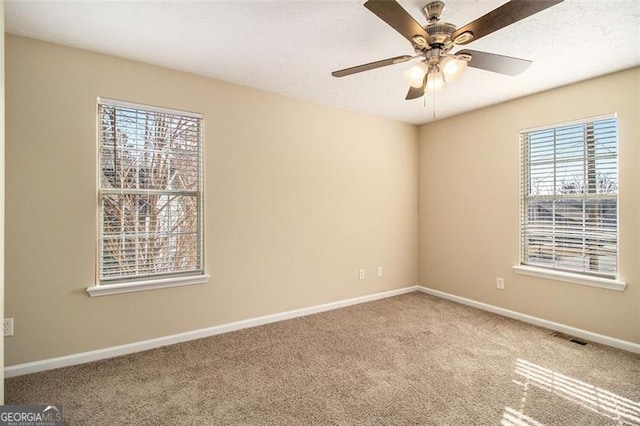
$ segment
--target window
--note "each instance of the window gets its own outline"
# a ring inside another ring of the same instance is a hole
[[[613,115],[545,128],[521,131],[521,264],[608,279],[615,279],[617,274],[618,244],[618,199],[617,120]]]
[[[179,282],[181,277],[203,276],[203,170],[202,115],[100,98],[98,102],[99,182],[99,210],[97,287],[107,287],[114,284],[134,283],[138,285],[156,284],[160,281]]]

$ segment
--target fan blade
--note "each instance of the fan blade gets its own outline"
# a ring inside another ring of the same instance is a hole
[[[457,43],[463,45],[479,39],[491,33],[548,8],[561,2],[564,0],[512,0],[507,3],[490,12],[474,21],[456,30],[451,36],[451,40],[454,40],[460,35],[468,31],[473,34],[473,38]]]
[[[519,74],[527,69],[532,63],[531,61],[507,56],[500,55],[479,51],[465,49],[456,53],[455,55],[459,55],[464,54],[471,55],[471,59],[468,66],[503,74],[514,76]]]
[[[425,89],[424,84],[422,87],[416,88],[412,86],[410,86],[410,88],[407,94],[405,99],[408,100],[416,99],[421,97],[425,94],[424,89]]]
[[[353,67],[348,68],[332,72],[333,77],[342,77],[365,71],[399,63],[406,62],[413,58],[412,56],[408,55],[404,55],[396,57],[382,60]]]
[[[369,0],[363,5],[393,28],[413,44],[415,44],[414,36],[422,36],[427,44],[430,39],[423,27],[418,24],[408,12],[394,0]]]

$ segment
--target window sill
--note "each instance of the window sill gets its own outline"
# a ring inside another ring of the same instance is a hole
[[[537,277],[583,285],[619,291],[624,291],[626,287],[626,283],[613,279],[609,279],[583,275],[579,274],[522,265],[516,265],[512,267],[515,273]]]
[[[172,287],[202,284],[207,283],[210,276],[206,274],[193,276],[178,277],[121,283],[118,284],[96,285],[88,287],[87,291],[91,297],[103,296],[126,293],[144,291]]]

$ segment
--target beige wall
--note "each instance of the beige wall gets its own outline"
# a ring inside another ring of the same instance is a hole
[[[4,67],[4,0],[0,0],[0,318],[4,318],[4,213],[5,209],[4,204],[4,181],[5,169],[4,162],[5,132],[5,116],[4,85],[5,78]],[[4,369],[0,367],[0,405],[4,404]],[[0,366],[4,366],[4,337],[0,342]]]
[[[317,105],[175,71],[9,35],[6,40],[6,317],[15,317],[15,336],[5,339],[7,366],[127,343],[417,284],[626,340],[640,342],[640,222],[640,146],[640,69],[633,70],[558,89],[423,126],[419,132],[414,126]],[[96,216],[96,166],[95,103],[97,95],[204,113],[206,138],[206,267],[212,278],[210,284],[94,298],[84,290],[93,283]],[[518,131],[523,128],[618,112],[620,131],[620,273],[629,286],[624,293],[516,275],[510,267],[518,262]],[[495,290],[495,276],[506,277],[506,291]],[[357,280],[357,268],[366,267],[367,279]],[[385,266],[385,277],[374,277],[377,265]]]
[[[326,107],[179,72],[9,35],[6,40],[7,123],[6,152],[6,315],[15,317],[15,336],[6,339],[6,364],[11,365],[138,341],[417,284],[417,241],[418,129],[414,126]],[[206,270],[212,277],[209,284],[92,298],[84,290],[93,283],[96,218],[96,100],[98,96],[201,112],[205,121]],[[357,269],[366,267],[367,279],[357,280]],[[377,265],[384,266],[384,277],[374,276]]]
[[[420,132],[420,282],[425,286],[468,298],[617,338],[640,343],[640,110],[640,68],[622,72],[513,101],[423,126]],[[624,293],[514,274],[511,268],[519,262],[519,169],[518,134],[521,129],[600,115],[617,112],[619,121],[619,215],[620,279],[628,283]],[[505,277],[506,290],[496,290],[496,276]]]

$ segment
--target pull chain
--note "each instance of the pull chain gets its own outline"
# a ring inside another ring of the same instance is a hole
[[[432,118],[434,122],[436,119],[436,99],[435,90],[431,92],[432,96]],[[426,110],[427,106],[427,98],[428,94],[426,92],[423,98],[423,106]]]
[[[436,99],[435,90],[433,90],[432,93],[432,118],[434,122],[436,119]]]

